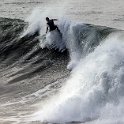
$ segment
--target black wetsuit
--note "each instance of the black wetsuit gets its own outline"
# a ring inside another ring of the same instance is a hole
[[[50,21],[46,24],[49,26],[49,31],[52,31],[59,28],[54,24],[54,22],[52,18],[51,20],[48,20]]]

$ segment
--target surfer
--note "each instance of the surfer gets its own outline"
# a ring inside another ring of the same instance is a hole
[[[49,19],[47,16],[46,19],[47,23],[46,34],[49,30],[49,32],[53,31],[57,29],[57,30],[61,35],[61,33],[58,27],[56,27],[58,26],[54,24],[54,21],[57,21],[57,19]]]

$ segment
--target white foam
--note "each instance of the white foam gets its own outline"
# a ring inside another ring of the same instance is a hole
[[[50,48],[59,49],[57,50],[63,51],[66,49],[68,49],[70,56],[70,61],[67,67],[67,68],[71,70],[76,66],[80,59],[82,54],[82,49],[80,43],[81,41],[78,40],[78,37],[80,37],[80,29],[82,29],[82,25],[84,25],[80,23],[76,23],[62,17],[63,13],[62,14],[61,9],[57,12],[56,16],[58,20],[59,21],[55,22],[59,29],[61,33],[61,35],[57,30],[47,33],[45,36],[46,23],[46,19],[45,21],[46,16],[51,17],[49,18],[54,18],[54,16],[52,16],[54,12],[51,7],[46,9],[48,10],[43,12],[39,9],[41,8],[35,8],[32,13],[26,20],[28,23],[29,24],[27,28],[23,33],[21,37],[25,36],[26,35],[32,35],[37,31],[39,32],[39,36],[38,38],[40,42],[40,44],[39,44],[41,48],[46,48],[44,47]],[[87,49],[86,47],[85,49]],[[85,28],[85,25],[84,26]]]
[[[124,113],[123,115],[124,106],[123,108],[124,98],[124,77],[124,42],[123,42],[116,37],[112,37],[114,38],[109,38],[102,44],[96,48],[94,52],[90,54],[85,58],[80,61],[78,65],[74,70],[73,68],[72,74],[70,78],[66,83],[66,85],[61,89],[60,93],[51,100],[47,100],[49,101],[43,107],[43,109],[38,112],[34,114],[34,120],[37,120],[51,122],[66,122],[79,121],[84,122],[91,121],[95,119],[98,121],[94,121],[94,123],[101,122],[99,123],[108,122],[114,123],[123,121]]]
[[[39,120],[43,122],[45,121],[50,122],[66,122],[79,121],[84,122],[91,121],[94,123],[116,123],[123,122],[124,113],[123,115],[124,107],[123,108],[124,99],[124,90],[123,92],[124,86],[124,44],[122,36],[112,36],[108,38],[91,53],[86,57],[82,56],[82,48],[80,44],[81,43],[78,39],[80,31],[80,24],[74,23],[65,19],[59,19],[58,27],[62,33],[62,40],[56,31],[47,34],[45,43],[41,38],[40,45],[42,48],[47,47],[57,48],[60,50],[67,48],[70,54],[70,61],[67,67],[72,70],[71,75],[66,84],[61,90],[60,93],[53,98],[48,101],[38,112],[33,115],[33,120]],[[39,25],[41,24],[40,35],[43,35],[42,31],[42,27],[41,19],[38,18],[39,21],[32,20],[32,16],[30,20],[31,20],[29,28],[27,31],[28,33],[33,31],[40,27]],[[83,54],[84,56],[87,53],[89,53],[91,45],[89,41],[93,40],[94,34],[89,37],[84,45]]]

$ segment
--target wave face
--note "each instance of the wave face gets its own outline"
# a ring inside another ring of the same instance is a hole
[[[62,35],[58,32],[56,30],[48,33],[47,35],[43,35],[45,31],[46,24],[44,24],[45,20],[44,21],[45,17],[44,14],[41,16],[36,20],[38,14],[39,16],[39,12],[38,10],[34,10],[34,11],[30,17],[27,20],[29,24],[28,28],[25,31],[22,36],[28,35],[32,35],[36,32],[38,31],[40,36],[39,35],[40,47],[43,48],[52,48],[60,50],[58,51],[63,51],[67,49],[69,51],[70,61],[67,68],[71,70],[76,66],[78,61],[82,58],[84,57],[94,50],[95,47],[99,45],[100,42],[104,39],[111,33],[115,31],[115,30],[110,28],[97,26],[94,27],[93,25],[80,23],[71,22],[70,20],[59,18],[58,21],[57,25]]]
[[[49,32],[48,34],[44,34],[44,24],[43,19],[39,18],[41,20],[34,20],[34,16],[29,18],[28,25],[26,22],[19,20],[6,19],[2,18],[0,20],[1,24],[0,25],[1,30],[0,35],[1,39],[0,52],[0,89],[0,121],[3,123],[64,123],[84,123],[88,124],[107,123],[123,123],[124,99],[124,78],[124,41],[123,31],[118,31],[114,29],[106,27],[88,24],[79,23],[75,23],[65,19],[59,19],[57,24],[62,34],[62,37],[57,31]]]

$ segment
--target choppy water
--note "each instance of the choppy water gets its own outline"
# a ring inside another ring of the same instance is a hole
[[[124,38],[123,36],[124,32],[111,28],[87,24],[72,22],[66,19],[60,18],[57,25],[62,33],[62,38],[56,30],[44,36],[44,24],[42,18],[36,19],[33,15],[28,19],[28,23],[21,20],[16,20],[1,18],[0,21],[0,122],[3,123],[15,124],[46,123],[91,123],[95,124],[100,123],[123,123],[124,111],[123,103],[124,101],[124,91],[123,93],[124,81],[123,77],[124,71]]]

